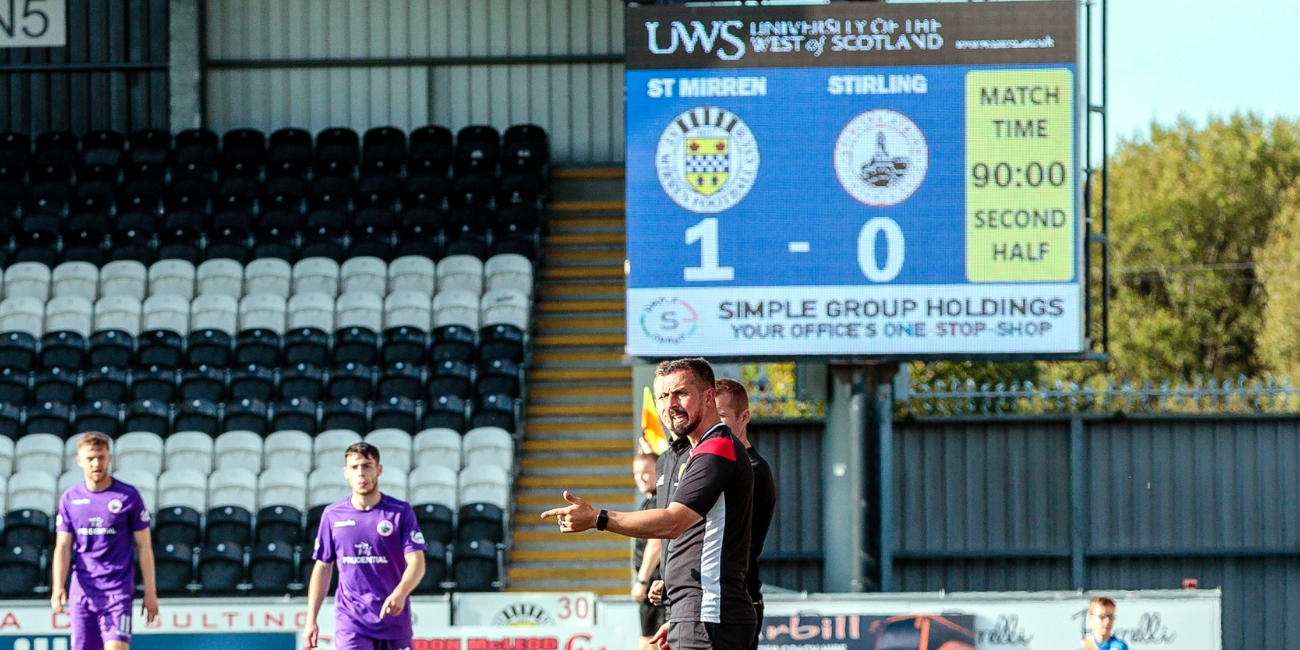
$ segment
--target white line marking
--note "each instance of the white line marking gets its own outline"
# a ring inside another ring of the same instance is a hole
[[[788,245],[788,251],[791,253],[806,253],[810,252],[810,243],[806,241],[791,241]]]

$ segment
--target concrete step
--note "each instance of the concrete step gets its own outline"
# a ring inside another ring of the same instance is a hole
[[[562,495],[563,490],[607,490],[617,488],[634,489],[635,484],[630,471],[618,475],[604,476],[559,476],[525,475],[519,477],[518,483],[521,488],[547,488],[554,489],[557,495]]]
[[[626,304],[625,300],[539,300],[536,306],[537,311],[543,314],[551,313],[596,312],[609,312],[613,314],[621,314],[625,312]]]
[[[525,416],[530,419],[541,416],[563,416],[622,415],[629,418],[633,415],[632,402],[630,396],[626,402],[602,404],[530,404],[526,407]]]
[[[552,242],[550,238],[558,234],[567,234],[571,232],[602,232],[625,231],[627,220],[623,217],[614,217],[575,215],[571,213],[567,213],[561,216],[552,216],[547,223],[550,233],[547,241]]]
[[[630,581],[630,568],[626,566],[616,568],[610,567],[592,567],[584,563],[576,566],[572,565],[560,568],[540,568],[536,569],[511,567],[509,573],[512,583],[515,579],[526,580],[581,579],[622,579]]]
[[[516,547],[541,548],[571,548],[575,550],[594,549],[611,549],[626,543],[626,539],[610,535],[596,534],[595,530],[588,533],[560,533],[554,519],[546,520],[538,520],[546,525],[529,530],[518,530],[511,534]],[[563,505],[563,499],[559,504]]]
[[[624,232],[595,232],[585,231],[570,233],[558,233],[552,232],[546,236],[546,243],[547,247],[571,246],[599,246],[608,245],[625,246],[626,238]]]
[[[629,453],[635,449],[635,443],[631,438],[621,439],[593,440],[579,443],[569,440],[541,439],[525,439],[521,445],[521,451],[525,454],[541,454],[566,453],[579,451],[584,452],[598,452]]]
[[[549,492],[535,492],[516,496],[516,503],[521,509],[526,508],[530,511],[535,510],[537,514],[556,506],[556,495]],[[636,504],[638,498],[635,493],[623,490],[615,491],[597,491],[589,492],[583,497],[594,503],[601,503],[622,504],[617,507],[624,507]],[[559,505],[563,505],[562,498]]]
[[[618,368],[564,369],[541,368],[532,370],[529,374],[533,387],[544,385],[548,382],[580,382],[613,381],[623,382],[629,386],[632,378],[632,371],[630,367],[622,367]]]
[[[604,476],[630,474],[630,454],[626,452],[611,455],[607,452],[594,452],[590,455],[579,457],[562,456],[558,457],[525,457],[520,459],[521,475],[530,477],[551,476],[558,478]]]
[[[534,338],[534,346],[539,347],[588,347],[595,346],[620,347],[626,344],[626,336],[622,332],[615,334],[541,334]]]
[[[544,549],[517,551],[511,554],[512,561],[517,562],[541,563],[574,561],[583,562],[615,561],[628,562],[631,556],[631,550],[610,548],[610,549],[577,550],[565,549]]]
[[[622,364],[622,350],[606,351],[539,350],[535,348],[533,359],[533,367],[538,370],[557,366],[565,369],[576,370],[583,366],[590,365],[599,368],[606,368]]]
[[[544,283],[540,292],[540,300],[560,300],[569,299],[573,300],[616,299],[624,297],[625,287],[623,283],[600,282],[582,283]]]
[[[621,279],[625,277],[625,270],[620,260],[618,263],[602,266],[564,266],[558,267],[552,266],[543,268],[541,276],[543,281],[579,279],[612,279],[616,278]]]
[[[626,257],[625,250],[621,247],[610,247],[603,249],[547,249],[544,254],[543,263],[548,266],[616,266],[622,270]]]
[[[551,170],[551,181],[593,180],[616,179],[620,180],[625,178],[625,168],[618,166],[608,167],[562,167]]]
[[[549,418],[526,422],[526,438],[561,441],[578,440],[615,439],[628,439],[632,434],[632,424],[626,417],[614,420],[593,417],[579,420],[568,418]]]
[[[612,212],[621,213],[625,212],[625,200],[583,200],[552,200],[547,206],[551,214],[578,213],[603,212]]]

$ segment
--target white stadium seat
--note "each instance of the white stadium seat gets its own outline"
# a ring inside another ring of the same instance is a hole
[[[6,436],[0,436],[0,478],[6,478],[14,472],[15,444],[13,440]]]
[[[29,334],[37,338],[41,337],[44,331],[44,302],[29,296],[6,297],[0,304],[0,332],[20,332]]]
[[[431,331],[432,317],[432,303],[429,296],[414,291],[403,291],[389,294],[384,302],[384,328],[411,327],[427,333]]]
[[[315,438],[313,452],[316,468],[334,469],[341,472],[345,464],[344,451],[351,445],[362,441],[361,435],[354,431],[339,429],[332,429],[320,432]]]
[[[351,492],[349,484],[343,474],[342,467],[319,467],[309,475],[309,507],[331,504],[349,496]]]
[[[339,290],[339,274],[340,270],[338,262],[326,257],[310,257],[301,260],[294,264],[292,271],[294,294],[313,292],[324,293],[332,297],[338,296]]]
[[[340,295],[336,303],[336,329],[342,329],[354,327],[368,329],[374,332],[381,332],[383,328],[383,299],[379,294],[367,292],[351,292]]]
[[[385,295],[387,291],[387,278],[388,270],[387,265],[381,258],[368,256],[360,256],[347,259],[340,267],[340,274],[339,291],[344,294],[356,291],[374,293],[381,296]]]
[[[52,284],[51,289],[53,297],[70,296],[75,296],[84,298],[92,303],[98,298],[99,281],[100,271],[96,266],[88,262],[74,262],[61,263],[52,271]]]
[[[380,450],[381,462],[386,472],[391,468],[406,472],[410,470],[411,462],[412,436],[402,429],[386,428],[373,431],[364,437],[364,442],[372,445]]]
[[[52,516],[56,511],[59,496],[57,478],[54,474],[40,470],[32,470],[17,472],[9,478],[7,503],[8,511],[29,510],[36,510]]]
[[[406,471],[398,468],[385,465],[381,476],[379,480],[380,488],[382,493],[404,501],[408,499],[408,475]]]
[[[190,321],[192,331],[216,330],[235,335],[238,325],[238,300],[232,296],[214,293],[200,295],[192,301]]]
[[[182,335],[188,334],[190,330],[190,313],[191,305],[190,300],[178,295],[170,294],[156,294],[151,296],[143,303],[142,324],[142,331],[147,332],[161,330],[170,331]]]
[[[264,441],[263,464],[267,471],[282,468],[294,468],[306,470],[312,468],[313,454],[313,441],[310,435],[302,431],[287,430],[271,433]]]
[[[492,465],[511,471],[513,467],[514,451],[514,441],[510,434],[503,429],[489,426],[472,429],[465,434],[463,440],[463,462],[466,467],[483,464]]]
[[[480,259],[471,255],[450,255],[438,262],[436,271],[438,292],[457,291],[466,291],[473,294],[477,298],[483,291],[484,264]]]
[[[214,447],[214,465],[218,470],[228,468],[239,468],[247,470],[255,474],[260,472],[262,468],[263,442],[262,437],[251,431],[228,431],[216,437]]]
[[[159,475],[163,472],[165,444],[162,438],[153,432],[130,432],[119,437],[114,443],[114,465],[119,470],[130,468],[147,471],[155,476]]]
[[[445,467],[458,472],[462,465],[462,436],[455,430],[448,428],[431,428],[420,431],[413,440],[413,467],[418,468],[429,466],[440,466]]]
[[[500,324],[510,325],[527,332],[529,328],[530,308],[529,299],[524,293],[514,289],[497,289],[484,294],[480,302],[481,312],[481,324],[484,328]]]
[[[175,468],[164,472],[158,479],[158,508],[188,507],[200,513],[207,512],[208,475],[196,469],[188,468]]]
[[[192,300],[195,294],[196,268],[190,261],[175,259],[167,259],[156,262],[148,269],[148,287],[149,295],[163,295],[167,294],[180,296],[186,300]]]
[[[264,508],[270,506],[290,506],[303,513],[307,510],[308,476],[302,469],[291,467],[264,470],[258,480],[258,508]]]
[[[253,513],[257,512],[257,474],[243,467],[225,467],[215,471],[208,477],[208,497],[209,509],[231,506],[241,507]]]
[[[34,298],[42,303],[46,302],[50,296],[52,273],[50,268],[39,262],[21,262],[11,265],[5,270],[3,278],[5,298],[24,297]]]
[[[130,260],[119,260],[107,264],[100,270],[99,289],[100,298],[108,296],[128,296],[142,301],[146,298],[147,276],[147,269],[141,262]]]
[[[435,329],[453,325],[461,326],[474,331],[479,330],[480,314],[480,299],[478,294],[460,290],[440,291],[434,298],[433,305],[434,325]]]
[[[499,254],[488,259],[484,266],[485,291],[489,292],[500,289],[512,289],[520,291],[528,296],[532,295],[534,281],[533,264],[528,258],[517,254]]]
[[[459,474],[459,504],[486,503],[491,504],[503,509],[507,509],[509,502],[510,478],[506,470],[494,465],[467,465]]]
[[[165,467],[167,471],[180,469],[197,471],[206,477],[212,470],[213,464],[214,442],[211,436],[206,433],[198,431],[184,431],[172,434],[165,441]]]
[[[307,328],[317,329],[329,333],[333,332],[335,328],[335,299],[327,294],[319,292],[296,293],[288,302],[288,330]]]
[[[89,337],[93,327],[93,304],[86,298],[74,295],[52,297],[46,304],[44,331],[49,332],[74,332],[84,337]]]
[[[136,488],[140,494],[146,510],[151,514],[156,512],[157,500],[158,475],[143,469],[129,468],[114,472],[114,477]]]
[[[274,294],[250,294],[240,300],[239,329],[243,331],[257,329],[266,329],[282,336],[286,330],[287,301],[284,297]]]
[[[95,304],[95,322],[94,326],[96,331],[121,331],[133,337],[138,336],[141,330],[141,324],[142,302],[132,296],[120,295],[108,295],[99,299]]]
[[[224,294],[238,299],[243,296],[244,268],[239,262],[229,259],[211,259],[200,264],[196,271],[196,291],[197,295],[212,294]]]
[[[437,504],[445,505],[454,512],[458,507],[458,474],[456,470],[444,466],[431,465],[418,467],[410,473],[408,481],[408,501],[414,505]]]
[[[26,434],[15,443],[14,465],[17,473],[28,471],[43,471],[52,475],[59,475],[64,469],[64,442],[57,436],[46,433]]]
[[[84,482],[84,472],[79,468],[75,468],[64,472],[59,476],[57,490],[60,496],[69,489],[79,483]]]
[[[410,255],[397,258],[390,263],[388,269],[388,292],[393,293],[405,291],[413,291],[430,298],[434,295],[436,284],[436,268],[433,260],[423,256]]]
[[[268,293],[279,295],[287,299],[290,294],[291,267],[287,261],[273,258],[264,258],[252,261],[244,269],[245,277],[244,288],[245,294]]]

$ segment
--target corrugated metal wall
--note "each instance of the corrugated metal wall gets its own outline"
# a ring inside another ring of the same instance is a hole
[[[750,422],[749,433],[751,441],[771,467],[778,489],[778,499],[774,518],[765,543],[760,567],[764,583],[788,589],[815,592],[821,590],[824,559],[822,544],[823,492],[822,443],[826,423],[819,420],[763,420]]]
[[[146,128],[169,128],[168,103],[168,0],[68,0],[67,47],[0,49],[0,131],[19,131],[33,136],[49,130],[67,130],[78,134],[97,129],[111,129],[126,132]]]
[[[1293,614],[1300,597],[1300,418],[1131,417],[1110,419],[930,419],[895,422],[894,465],[897,499],[894,573],[898,590],[1179,589],[1184,578],[1196,578],[1202,587],[1222,587],[1224,648],[1284,646],[1300,632]]]
[[[217,131],[246,126],[267,130],[296,125],[314,131],[341,124],[358,130],[389,124],[408,130],[433,122],[456,129],[469,124],[491,124],[501,129],[524,121],[541,125],[551,133],[554,160],[564,163],[621,162],[623,154],[622,1],[616,0],[224,0],[206,3],[205,122]]]

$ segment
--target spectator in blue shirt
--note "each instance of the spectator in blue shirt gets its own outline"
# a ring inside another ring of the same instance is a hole
[[[1116,607],[1115,601],[1106,597],[1096,597],[1090,601],[1088,609],[1088,623],[1091,633],[1082,640],[1080,650],[1128,650],[1127,644],[1121,639],[1113,635]]]

